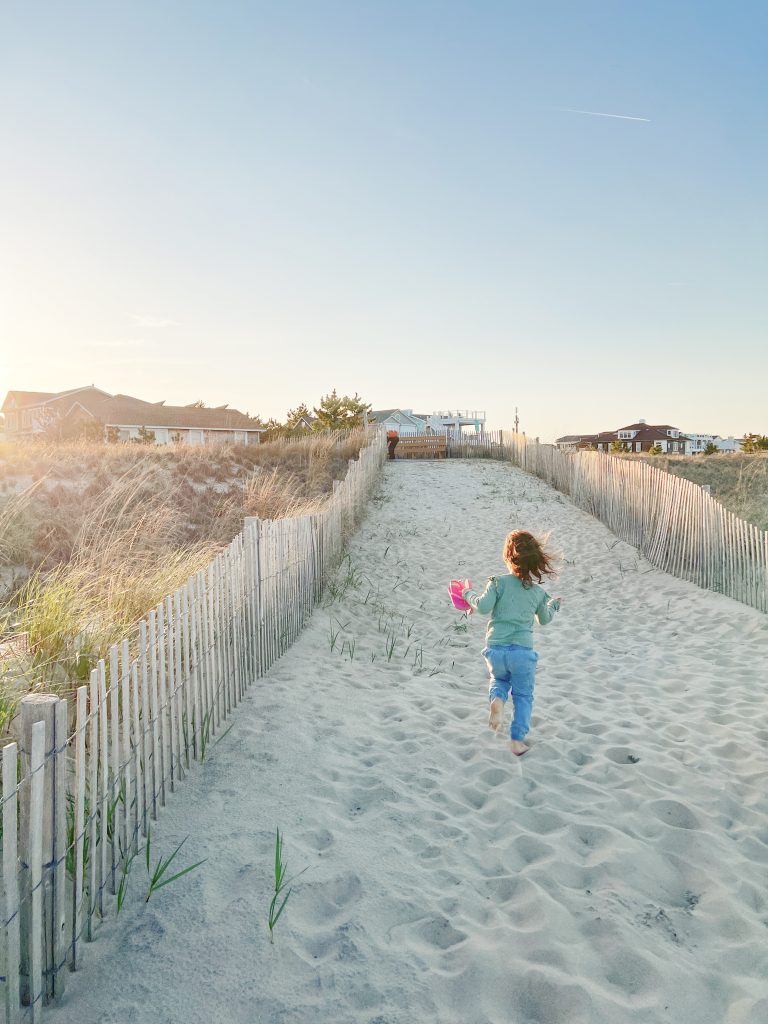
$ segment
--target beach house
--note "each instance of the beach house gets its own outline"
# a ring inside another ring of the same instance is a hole
[[[386,430],[395,430],[403,437],[436,434],[459,439],[466,428],[473,433],[485,433],[486,411],[461,409],[416,414],[410,409],[385,409],[372,411],[370,415],[372,419]]]
[[[642,419],[634,423],[610,431],[593,434],[567,435],[557,439],[554,445],[564,450],[572,450],[586,448],[609,452],[617,443],[623,445],[626,451],[638,453],[647,452],[654,447],[660,448],[663,454],[685,454],[687,438],[679,428],[667,424],[649,425]]]
[[[686,447],[686,454],[698,454],[703,453],[704,449],[710,444],[714,445],[718,452],[732,453],[740,451],[741,446],[741,442],[732,436],[724,438],[719,435],[704,434],[686,431],[687,442]]]
[[[247,414],[225,406],[206,408],[200,402],[185,406],[169,406],[163,401],[153,403],[122,394],[112,395],[92,385],[56,393],[19,391],[9,391],[2,406],[8,441],[30,440],[44,436],[73,438],[88,432],[92,436],[102,431],[104,439],[117,441],[148,440],[160,445],[173,442],[195,445],[222,442],[245,444],[258,443],[265,428]]]

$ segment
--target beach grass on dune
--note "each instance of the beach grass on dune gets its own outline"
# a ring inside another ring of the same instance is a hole
[[[642,458],[651,465],[699,485],[710,484],[713,496],[733,513],[763,530],[768,530],[768,454],[757,453],[753,454],[741,453],[727,454],[719,453],[714,455],[676,456],[624,456],[628,458]]]
[[[0,556],[5,594],[0,605],[0,729],[7,725],[22,694],[34,689],[65,693],[86,681],[97,659],[107,656],[111,644],[134,637],[139,619],[208,563],[241,530],[244,516],[274,519],[319,511],[366,436],[358,431],[340,440],[311,436],[293,444],[283,439],[263,446],[190,448],[117,445],[0,446]],[[15,644],[12,637],[24,637],[24,644]]]

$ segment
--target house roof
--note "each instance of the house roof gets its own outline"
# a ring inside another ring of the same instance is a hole
[[[257,422],[238,410],[221,407],[215,409],[184,406],[166,406],[164,402],[152,403],[126,395],[113,395],[92,386],[59,393],[21,392],[9,392],[3,407],[9,400],[11,395],[25,395],[24,407],[47,406],[58,406],[64,416],[70,415],[79,406],[106,425],[161,427],[170,427],[182,429],[235,429],[257,431],[265,430]]]
[[[20,408],[37,405],[53,397],[55,393],[35,392],[20,391],[14,390],[8,392],[2,406],[3,412],[8,407]]]
[[[91,410],[96,418],[108,425],[128,425],[204,429],[233,429],[264,430],[257,423],[245,414],[236,409],[216,409],[159,405],[138,401],[125,396],[116,397],[104,401]]]
[[[640,430],[647,428],[661,431],[676,430],[680,429],[670,424],[648,424],[644,422],[638,422],[625,426],[619,427],[617,431]]]
[[[677,428],[664,426],[648,425],[642,425],[637,428],[620,428],[621,430],[636,429],[637,431],[632,440],[637,441],[673,440],[678,441],[684,441],[688,439],[681,434],[678,437],[670,438],[667,432],[669,430],[677,430]]]
[[[372,410],[369,414],[379,423],[385,422],[386,420],[395,415],[398,415],[412,421],[422,421],[423,417],[417,416],[410,411],[394,408],[395,409],[377,410]]]

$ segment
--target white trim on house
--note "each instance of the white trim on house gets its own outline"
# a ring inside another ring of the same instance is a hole
[[[106,423],[105,430],[119,430],[119,440],[124,441],[139,439],[139,432],[142,428],[155,434],[155,444],[165,444],[174,442],[174,436],[180,436],[180,442],[191,445],[203,445],[207,442],[241,444],[260,444],[260,434],[264,432],[264,428],[248,429],[208,427],[154,426],[150,424],[124,424]]]

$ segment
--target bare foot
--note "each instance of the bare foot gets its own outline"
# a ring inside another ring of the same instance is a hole
[[[488,724],[490,729],[497,732],[503,722],[504,706],[504,702],[499,698],[494,698],[490,703]]]
[[[512,753],[517,756],[521,756],[527,752],[529,748],[526,744],[521,741],[512,739],[510,742],[510,748]]]

